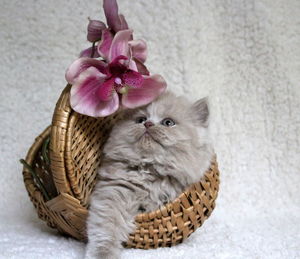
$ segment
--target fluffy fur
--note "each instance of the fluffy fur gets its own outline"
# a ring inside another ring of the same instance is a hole
[[[159,99],[147,106],[140,109],[128,111],[123,115],[123,119],[116,124],[104,148],[104,158],[99,171],[99,180],[92,195],[87,224],[88,234],[88,242],[86,252],[86,258],[105,258],[114,259],[119,258],[122,245],[128,238],[129,234],[135,230],[134,217],[141,212],[148,212],[157,209],[164,204],[173,200],[189,185],[199,180],[209,166],[213,152],[210,140],[208,136],[209,114],[207,100],[202,99],[192,104],[183,97],[177,97],[171,93],[164,93]]]

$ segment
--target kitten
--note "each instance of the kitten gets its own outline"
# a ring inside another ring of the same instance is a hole
[[[177,97],[169,92],[164,94],[155,101],[147,106],[134,110],[126,111],[123,118],[114,127],[104,149],[104,158],[98,173],[98,181],[92,194],[87,224],[88,242],[86,252],[86,258],[114,259],[119,258],[123,241],[127,241],[130,233],[134,232],[135,228],[134,217],[141,212],[149,212],[157,209],[164,204],[173,200],[191,184],[199,181],[209,166],[213,155],[212,145],[208,136],[209,114],[207,100],[202,99],[192,104],[183,97]]]

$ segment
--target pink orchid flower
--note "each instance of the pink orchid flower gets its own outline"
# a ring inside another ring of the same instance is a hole
[[[84,57],[78,59],[69,67],[66,73],[66,79],[72,85],[70,99],[71,107],[79,113],[95,117],[102,117],[110,115],[118,110],[119,107],[134,108],[148,104],[158,97],[166,89],[166,81],[159,75],[150,75],[147,69],[138,59],[133,58],[133,53],[138,57],[145,52],[141,50],[129,40],[132,38],[132,30],[122,30],[117,32],[111,43],[109,49],[104,49],[107,56],[107,63],[92,58]],[[146,58],[145,56],[142,56],[142,60]]]
[[[80,57],[91,57],[96,58],[101,55],[105,60],[107,58],[104,53],[107,48],[109,48],[115,34],[119,31],[128,29],[128,25],[126,21],[124,16],[118,13],[118,6],[116,0],[103,0],[103,6],[108,26],[108,29],[103,22],[96,20],[89,20],[87,38],[87,40],[93,43],[93,47],[89,48],[85,50],[80,53]],[[100,40],[102,41],[98,45],[98,49],[99,53],[93,49],[96,42]]]

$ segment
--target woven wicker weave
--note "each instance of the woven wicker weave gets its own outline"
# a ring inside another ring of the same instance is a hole
[[[47,222],[49,226],[57,229],[62,233],[70,235],[80,240],[86,240],[85,223],[88,212],[89,197],[95,184],[96,176],[96,170],[100,165],[102,147],[106,140],[113,125],[119,118],[118,114],[104,118],[93,118],[78,114],[71,109],[69,103],[69,96],[70,86],[68,85],[62,93],[54,112],[52,123],[34,142],[27,155],[26,162],[29,166],[24,166],[23,173],[25,185],[32,202],[36,208],[40,218]],[[136,231],[130,235],[125,247],[142,248],[147,249],[174,245],[183,241],[203,223],[210,215],[214,208],[219,186],[219,172],[215,158],[209,169],[199,183],[192,185],[173,202],[151,213],[140,214],[136,216]],[[42,184],[46,190],[47,194],[43,193]],[[38,175],[40,182],[33,175]],[[50,145],[48,145],[50,137]]]

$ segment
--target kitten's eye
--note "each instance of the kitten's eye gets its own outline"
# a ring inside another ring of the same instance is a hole
[[[170,118],[166,118],[162,120],[161,123],[163,125],[167,127],[170,127],[175,126],[176,123],[171,119]]]
[[[142,116],[137,118],[136,118],[135,122],[136,120],[136,123],[143,123],[148,119],[144,116]]]

